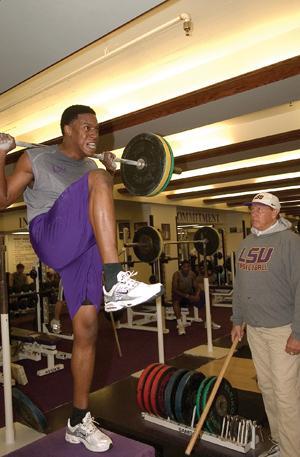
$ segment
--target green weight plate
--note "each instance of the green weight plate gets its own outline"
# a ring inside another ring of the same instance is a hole
[[[168,148],[170,154],[171,162],[170,170],[169,175],[165,182],[165,183],[160,190],[160,192],[163,192],[167,187],[171,179],[173,174],[175,161],[174,160],[173,152],[169,143],[164,139],[161,140],[165,142],[167,148]]]
[[[223,378],[212,404],[206,420],[206,426],[210,432],[218,435],[221,433],[223,417],[227,415],[236,415],[238,410],[238,404],[237,395],[236,391],[227,380]],[[208,386],[203,397],[203,402],[202,407],[207,402],[214,385],[215,381],[214,379]]]
[[[206,403],[209,397],[209,393],[210,393],[213,386],[216,380],[216,376],[213,376],[209,377],[207,382],[203,390],[203,392],[201,398],[201,411],[203,411],[206,405]],[[205,421],[205,429],[209,431],[210,432],[211,431],[209,425],[209,420],[208,418],[209,414],[208,414]]]
[[[165,392],[165,409],[169,418],[173,420],[176,420],[175,411],[175,401],[176,391],[181,378],[189,371],[185,369],[178,369],[171,377],[166,387]]]
[[[122,180],[125,186],[130,193],[134,195],[146,196],[155,195],[165,183],[170,173],[171,160],[169,152],[162,141],[160,136],[150,133],[143,133],[134,137],[125,148],[123,153],[122,158],[126,159],[135,160],[143,159],[146,166],[142,169],[126,164],[122,163],[120,168]]]
[[[165,172],[161,180],[158,184],[157,186],[149,196],[153,196],[158,194],[164,190],[162,189],[165,189],[169,182],[173,173],[174,163],[172,167],[173,159],[173,155],[164,139],[162,137],[158,136],[164,148],[165,152]]]
[[[193,371],[188,371],[182,378],[179,384],[176,392],[175,401],[175,415],[178,422],[183,423],[187,425],[191,425],[195,403],[197,391],[200,384],[205,377],[201,372]]]
[[[207,382],[210,378],[205,378],[200,384],[197,391],[196,398],[196,415],[198,421],[199,419],[202,411],[201,404],[201,399],[204,388]]]
[[[138,245],[134,245],[133,248],[135,254],[138,259],[144,262],[152,262],[159,258],[162,252],[163,245],[163,241],[160,233],[154,228],[150,226],[142,227],[135,232],[133,239],[133,243],[138,243]]]
[[[32,400],[19,389],[14,387],[12,391],[13,406],[16,417],[18,418],[27,425],[40,432],[45,432],[47,428],[47,421],[43,413],[39,409],[32,401]]]

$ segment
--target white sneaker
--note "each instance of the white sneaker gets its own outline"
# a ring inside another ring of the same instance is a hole
[[[265,451],[261,454],[260,453],[259,457],[279,457],[281,456],[280,451],[279,445],[277,444],[273,444],[269,450]]]
[[[105,311],[107,312],[116,311],[126,307],[131,307],[151,300],[163,294],[164,293],[164,289],[163,285],[159,283],[153,284],[146,284],[132,279],[137,273],[129,271],[126,272],[120,271],[117,276],[118,281],[108,293],[103,286],[104,295]]]
[[[178,323],[177,327],[178,331],[178,335],[185,335],[186,333],[185,328],[183,324],[184,323]]]
[[[70,420],[68,420],[66,431],[65,440],[70,443],[75,444],[83,443],[85,447],[89,450],[93,452],[103,452],[109,450],[112,446],[112,440],[99,429],[95,424],[97,424],[91,416],[89,411],[82,420],[82,422],[73,427],[70,424]]]
[[[60,334],[61,332],[61,324],[60,320],[54,319],[52,319],[50,323],[51,329],[52,332],[56,334]]]
[[[213,330],[217,330],[221,328],[221,325],[218,324],[212,321],[211,326]],[[207,327],[206,321],[204,325],[205,327],[206,329]]]

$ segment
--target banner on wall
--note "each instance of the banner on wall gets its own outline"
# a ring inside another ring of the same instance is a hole
[[[6,271],[12,272],[16,271],[16,264],[20,263],[24,264],[25,268],[25,273],[28,273],[37,263],[38,259],[31,245],[28,235],[7,235],[6,245],[7,255],[7,260]]]
[[[177,223],[186,224],[223,224],[222,217],[222,213],[217,211],[207,210],[201,208],[185,207],[177,207]]]

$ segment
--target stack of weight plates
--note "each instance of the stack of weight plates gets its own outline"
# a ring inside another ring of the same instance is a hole
[[[213,387],[216,377],[212,376],[206,378],[201,372],[192,370],[180,369],[163,364],[153,363],[144,369],[139,379],[137,387],[137,403],[140,409],[154,415],[164,418],[168,418],[177,422],[190,426],[192,421],[194,409],[196,405],[196,421],[198,420],[205,406]],[[223,417],[227,415],[236,415],[238,409],[236,392],[227,380],[223,379],[215,397],[205,422],[205,430],[217,435],[221,434],[221,429]]]

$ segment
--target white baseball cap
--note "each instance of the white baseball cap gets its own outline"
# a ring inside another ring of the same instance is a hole
[[[278,197],[270,193],[266,192],[262,192],[256,195],[255,195],[251,202],[247,203],[244,204],[247,206],[251,206],[257,203],[265,205],[277,210],[280,211],[281,206]]]

